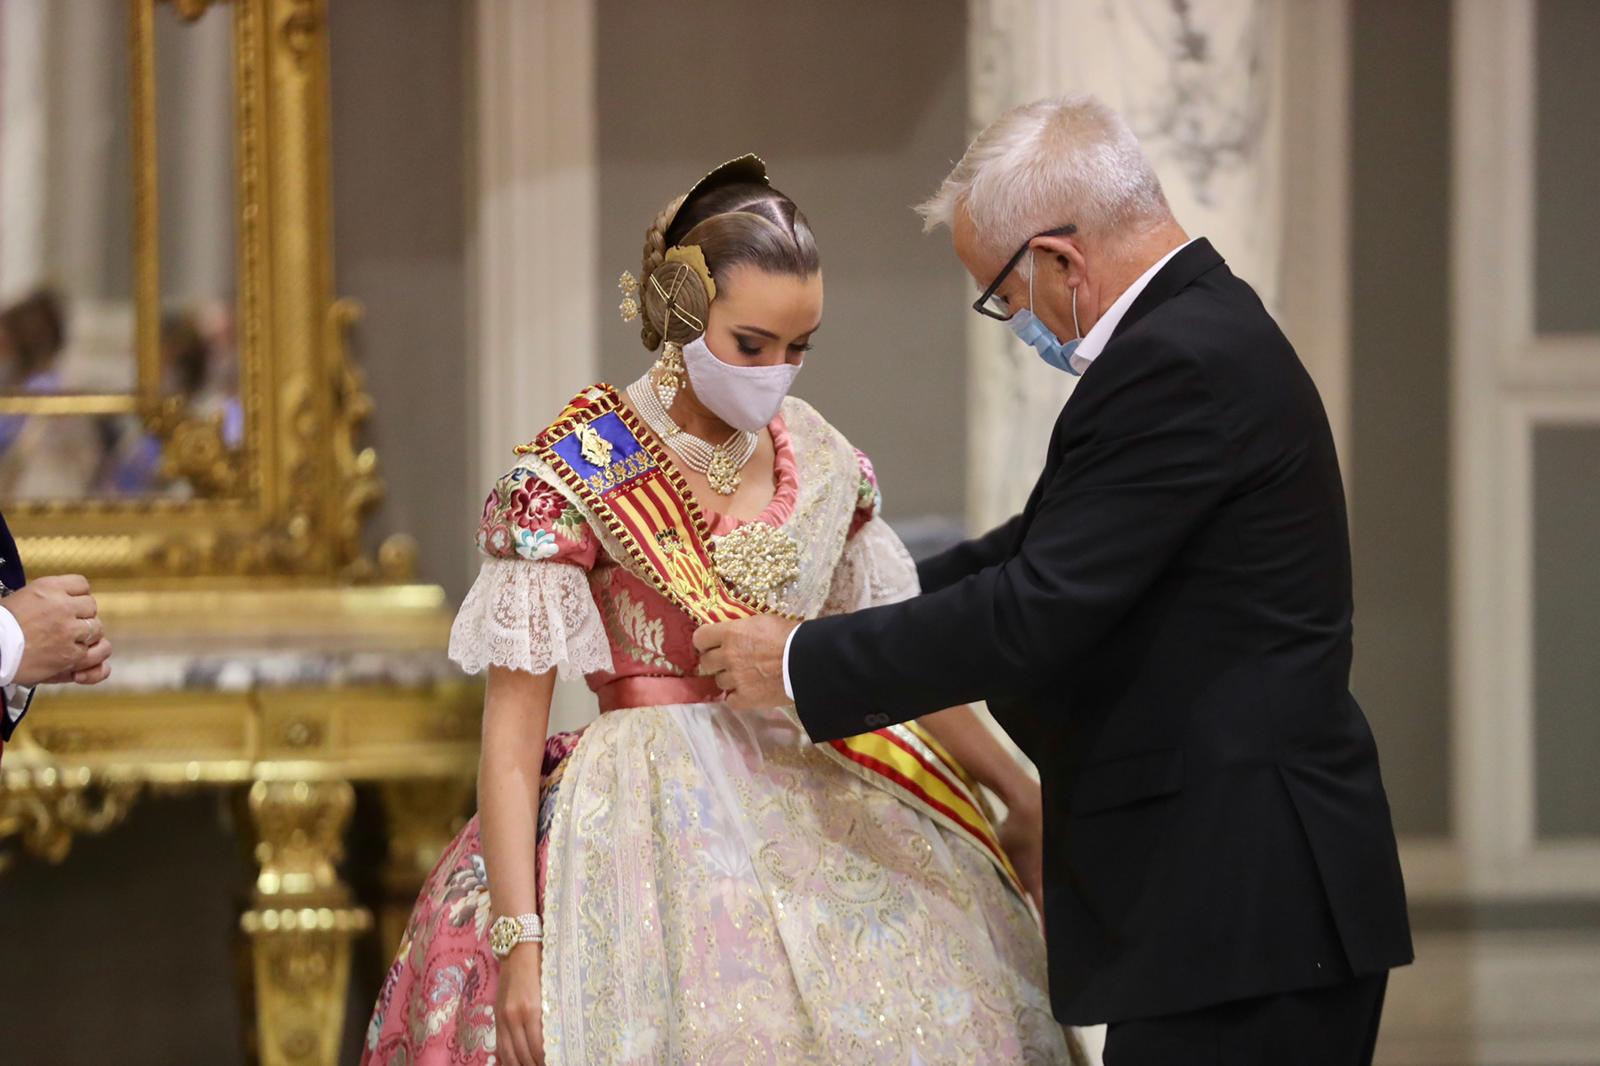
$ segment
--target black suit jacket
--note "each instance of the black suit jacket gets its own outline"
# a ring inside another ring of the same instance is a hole
[[[0,590],[13,591],[22,587],[25,582],[25,573],[19,557],[15,541],[3,517],[0,513]]]
[[[1132,304],[1106,348],[1086,371],[1056,423],[1045,468],[1023,513],[998,529],[921,564],[924,595],[901,604],[804,623],[794,636],[789,665],[799,715],[814,741],[851,735],[962,702],[984,700],[1040,768],[1045,806],[1045,907],[1052,1004],[1064,1022],[1095,1023],[1175,1013],[1225,1001],[1328,984],[1407,963],[1412,957],[1401,869],[1372,734],[1349,690],[1352,604],[1346,511],[1331,433],[1315,386],[1263,305],[1203,239],[1177,253]]]

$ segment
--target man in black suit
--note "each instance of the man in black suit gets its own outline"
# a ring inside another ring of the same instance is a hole
[[[51,576],[27,584],[17,547],[4,518],[0,514],[0,694],[0,753],[31,704],[34,687],[44,683],[97,684],[109,676],[111,645],[106,638],[88,580],[78,575]]]
[[[1204,239],[1190,241],[1173,217],[1139,144],[1119,117],[1093,98],[1079,97],[1018,107],[981,134],[923,213],[951,226],[957,253],[984,292],[975,308],[1009,324],[1051,364],[1082,377],[1056,422],[1043,472],[1020,516],[919,566],[924,595],[901,604],[799,625],[768,616],[701,630],[695,641],[735,707],[770,707],[791,700],[814,742],[857,733],[980,698],[1040,768],[1045,808],[1044,875],[1052,1002],[1058,1019],[1077,1024],[1108,1022],[1107,1066],[1370,1063],[1388,970],[1412,960],[1403,882],[1374,740],[1349,690],[1352,603],[1346,512],[1331,433],[1314,384],[1261,302]]]

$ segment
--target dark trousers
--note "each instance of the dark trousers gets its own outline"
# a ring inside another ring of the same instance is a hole
[[[1110,1024],[1104,1051],[1104,1066],[1371,1066],[1387,980],[1387,972],[1327,987],[1222,1004],[1183,1014]]]

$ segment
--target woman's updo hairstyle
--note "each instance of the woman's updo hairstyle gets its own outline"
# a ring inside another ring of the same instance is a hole
[[[665,340],[682,346],[700,335],[707,320],[710,297],[695,268],[681,261],[666,261],[668,250],[683,245],[698,245],[717,286],[725,285],[728,273],[736,266],[749,264],[771,273],[807,278],[821,269],[812,229],[792,200],[766,183],[764,165],[751,155],[720,167],[684,196],[676,198],[657,215],[645,236],[640,291],[643,346],[654,352]]]

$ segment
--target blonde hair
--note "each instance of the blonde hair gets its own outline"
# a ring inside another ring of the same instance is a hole
[[[1160,182],[1129,126],[1115,111],[1093,95],[1082,94],[1035,101],[1006,111],[977,136],[933,196],[916,208],[929,232],[940,225],[952,226],[958,208],[966,211],[980,242],[995,255],[1008,255],[1035,234],[1071,223],[1080,233],[1115,244],[1172,218]]]
[[[771,273],[808,277],[820,270],[820,259],[811,227],[792,200],[763,182],[736,182],[707,189],[686,205],[681,196],[666,205],[647,229],[643,250],[641,293],[642,316],[641,339],[647,350],[657,350],[665,340],[683,345],[700,334],[693,322],[705,323],[710,301],[704,286],[686,263],[665,261],[667,250],[682,244],[698,245],[719,288],[734,266],[749,264]]]

